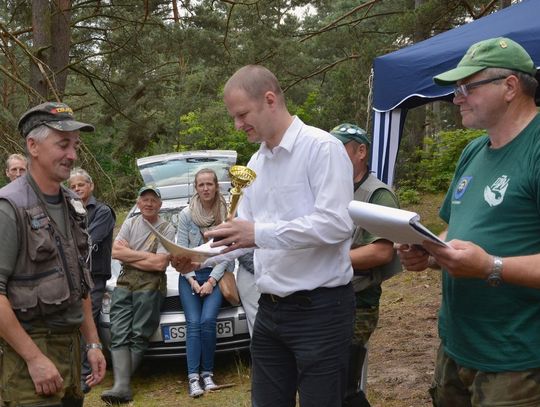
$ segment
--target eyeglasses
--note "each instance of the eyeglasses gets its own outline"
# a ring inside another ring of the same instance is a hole
[[[469,95],[470,90],[480,86],[494,82],[500,80],[505,79],[509,76],[500,76],[491,78],[465,84],[459,85],[454,88],[454,93],[455,97],[463,96],[466,97]]]

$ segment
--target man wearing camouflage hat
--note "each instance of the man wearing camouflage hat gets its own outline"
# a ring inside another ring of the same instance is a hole
[[[354,272],[354,276],[352,282],[356,299],[356,306],[354,328],[349,365],[347,388],[342,407],[369,407],[370,405],[359,383],[365,379],[362,375],[368,341],[377,326],[379,314],[379,302],[382,292],[381,285],[382,281],[400,272],[402,268],[393,246],[393,243],[372,234],[360,227],[356,227],[353,236],[350,257]],[[399,208],[398,200],[392,189],[381,181],[369,171],[368,163],[370,142],[366,131],[354,124],[344,123],[332,129],[330,133],[342,142],[353,166],[354,200],[392,207]]]
[[[87,262],[89,248],[86,230],[86,211],[77,196],[60,184],[69,177],[80,144],[79,131],[94,131],[93,126],[75,120],[71,109],[63,103],[47,102],[34,107],[22,115],[18,127],[26,142],[26,150],[29,163],[26,175],[0,189],[0,295],[0,352],[2,356],[2,367],[0,371],[0,396],[3,406],[83,406],[83,396],[80,386],[80,333],[84,336],[91,372],[86,383],[92,387],[103,379],[105,372],[105,361],[92,315],[90,299],[88,293],[92,284]]]
[[[540,120],[534,98],[537,86],[535,65],[523,47],[508,38],[492,38],[472,45],[456,68],[435,76],[434,81],[441,85],[455,85],[454,103],[459,106],[463,125],[470,128],[485,129],[486,134],[472,141],[464,150],[458,162],[454,177],[440,211],[440,217],[449,224],[444,236],[448,242],[449,248],[425,242],[423,248],[402,246],[399,251],[402,262],[408,270],[422,270],[428,267],[442,267],[442,302],[439,317],[439,333],[441,340],[431,394],[435,406],[540,406],[540,241]]]

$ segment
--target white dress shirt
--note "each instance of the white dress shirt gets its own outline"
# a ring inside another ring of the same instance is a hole
[[[295,116],[293,122],[284,134],[280,144],[270,151],[264,142],[247,165],[255,171],[257,177],[253,184],[244,190],[244,196],[239,206],[239,217],[255,222],[255,242],[257,246],[254,257],[256,283],[260,292],[284,296],[300,290],[310,290],[320,287],[334,287],[348,284],[353,275],[349,254],[353,224],[346,207],[353,198],[353,180],[352,165],[341,142],[322,130],[305,124]]]

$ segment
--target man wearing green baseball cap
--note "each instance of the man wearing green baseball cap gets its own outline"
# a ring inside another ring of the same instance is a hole
[[[486,133],[467,145],[458,161],[454,177],[439,213],[449,227],[443,234],[449,246],[445,248],[425,241],[422,248],[401,246],[398,252],[406,269],[419,271],[429,267],[442,269],[442,301],[439,317],[439,333],[441,340],[431,392],[434,406],[540,406],[540,278],[540,156],[540,120],[534,98],[537,85],[535,64],[522,46],[507,38],[492,38],[472,45],[456,68],[435,76],[434,81],[441,85],[455,85],[454,103],[459,107],[463,125],[468,128],[485,129]]]
[[[391,241],[386,240],[374,235],[360,227],[356,227],[353,235],[351,249],[349,253],[354,272],[354,276],[352,282],[355,293],[356,305],[353,336],[350,353],[347,386],[342,407],[369,407],[370,405],[360,383],[365,381],[365,372],[364,365],[368,342],[377,325],[379,317],[379,303],[382,292],[381,283],[388,278],[400,272],[402,268]],[[399,208],[399,202],[391,188],[370,172],[368,164],[370,142],[366,131],[356,125],[348,123],[343,123],[333,128],[329,133],[342,142],[353,166],[354,200],[376,204],[395,208]]]

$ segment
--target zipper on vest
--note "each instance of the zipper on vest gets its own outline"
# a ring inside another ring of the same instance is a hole
[[[52,269],[47,271],[41,272],[35,273],[37,274],[29,275],[15,276],[10,279],[13,281],[31,281],[36,279],[40,279],[44,277],[46,277],[50,275],[55,274],[61,271],[58,267],[56,267]]]
[[[68,268],[67,262],[65,257],[65,253],[62,244],[58,235],[54,234],[56,244],[59,251],[63,266],[64,267],[64,271],[66,275],[70,289],[70,295],[74,293],[75,286],[74,285],[70,271]]]

